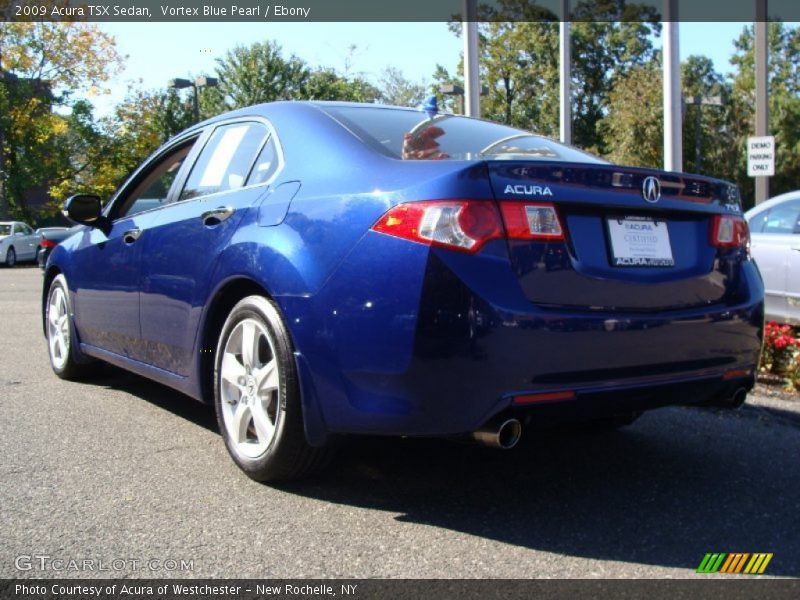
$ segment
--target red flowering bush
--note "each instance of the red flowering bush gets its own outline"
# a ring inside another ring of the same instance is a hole
[[[780,375],[787,375],[793,365],[797,362],[797,358],[800,353],[800,339],[797,338],[793,329],[790,325],[780,325],[774,321],[766,324],[764,334],[764,344],[760,366],[761,370]]]

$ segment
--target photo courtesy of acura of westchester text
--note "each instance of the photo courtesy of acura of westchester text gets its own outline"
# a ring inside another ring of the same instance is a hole
[[[73,585],[116,597],[374,596],[380,593],[487,598],[542,592],[591,596],[583,578],[610,588],[649,583],[648,594],[721,582],[757,579],[767,597],[795,596],[800,564],[796,509],[800,488],[800,271],[800,8],[759,0],[734,0],[718,22],[705,17],[717,0],[453,0],[380,6],[360,0],[181,4],[0,0],[0,321],[6,343],[1,353],[0,578],[13,598],[88,596]],[[214,589],[221,577],[237,589]],[[142,589],[121,591],[132,577]]]

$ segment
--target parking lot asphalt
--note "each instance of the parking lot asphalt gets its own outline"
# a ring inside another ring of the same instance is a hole
[[[211,409],[155,383],[110,367],[99,368],[95,378],[85,383],[62,382],[50,370],[40,320],[41,273],[37,267],[0,269],[0,318],[3,344],[0,353],[0,577],[252,577],[256,578],[361,577],[421,578],[646,577],[691,578],[706,552],[773,552],[766,575],[800,577],[800,403],[761,402],[730,412],[673,407],[648,413],[631,427],[614,433],[592,434],[573,431],[528,432],[519,448],[507,453],[443,440],[350,439],[326,472],[309,480],[272,487],[249,481],[227,456]]]

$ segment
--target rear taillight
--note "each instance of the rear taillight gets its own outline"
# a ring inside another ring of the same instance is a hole
[[[711,224],[710,241],[713,246],[720,248],[736,248],[734,247],[748,248],[750,243],[749,228],[745,219],[739,216],[727,215],[715,215],[712,220]]]
[[[382,216],[372,228],[375,231],[422,243],[475,253],[489,240],[505,238],[523,240],[564,241],[564,232],[554,205],[543,203],[500,202],[500,216],[494,202],[478,200],[443,200],[414,202],[395,206]]]
[[[473,253],[478,251],[486,242],[503,237],[503,230],[499,215],[492,201],[461,200],[446,200],[444,201],[430,201],[401,204],[391,209],[371,228],[375,231],[422,243],[450,248]]]
[[[501,210],[507,233],[509,239],[559,241],[564,241],[563,229],[554,205],[549,203],[533,203],[501,202]]]
[[[40,243],[41,248],[50,249],[54,248],[57,244],[53,241],[48,239],[42,239]]]

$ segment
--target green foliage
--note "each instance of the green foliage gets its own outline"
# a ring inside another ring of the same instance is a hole
[[[270,41],[248,46],[239,46],[230,51],[222,58],[218,59],[214,77],[218,78],[218,86],[201,90],[199,103],[201,118],[207,118],[226,111],[261,103],[283,100],[334,100],[364,102],[372,102],[379,98],[380,90],[360,76],[350,77],[342,75],[329,68],[311,69],[305,61],[295,56],[284,57],[280,45]]]
[[[415,107],[422,104],[427,94],[425,84],[421,83],[414,83],[405,78],[400,70],[392,66],[384,68],[379,81],[380,93],[379,97],[381,102],[385,104],[406,107]]]
[[[210,116],[234,109],[271,101],[304,98],[311,71],[303,60],[293,55],[284,59],[279,45],[271,41],[244,46],[238,46],[231,50],[222,58],[217,59],[216,75],[219,86],[203,90],[201,98],[201,113],[205,116]]]
[[[780,23],[770,23],[768,28],[769,64],[769,110],[770,132],[776,139],[776,176],[770,179],[770,194],[774,195],[797,189],[800,172],[800,72],[800,28]],[[736,52],[730,63],[738,70],[732,80],[729,127],[736,142],[733,174],[742,191],[747,204],[751,206],[754,199],[754,179],[747,176],[746,145],[746,137],[754,134],[755,102],[755,47],[753,26],[746,26],[736,43]]]
[[[663,146],[663,110],[661,93],[662,79],[660,64],[653,62],[632,69],[626,76],[619,78],[609,96],[610,109],[608,115],[602,120],[600,128],[604,135],[605,144],[609,149],[606,157],[613,162],[635,166],[657,168],[661,166]]]
[[[494,12],[490,11],[489,18],[500,19],[508,17],[529,19],[517,22],[498,20],[483,23],[479,26],[481,83],[489,87],[489,94],[481,100],[481,112],[484,117],[554,137],[558,135],[559,87],[559,27],[556,15],[525,0],[504,0]],[[577,15],[592,14],[594,21],[572,22],[572,81],[573,137],[576,145],[603,154],[608,148],[599,126],[608,110],[611,92],[617,80],[626,76],[632,69],[650,62],[654,54],[650,38],[661,31],[654,8],[618,0],[587,0],[576,5],[573,12]],[[439,66],[434,76],[436,84],[453,83],[463,84],[463,76],[455,77]],[[458,24],[452,23],[451,30],[457,34],[461,33]]]
[[[32,192],[49,190],[57,195],[63,183],[86,169],[87,150],[93,139],[89,105],[72,99],[73,91],[80,89],[88,94],[97,93],[108,79],[120,68],[122,60],[116,50],[114,39],[100,31],[96,26],[84,23],[0,22],[0,166],[4,176],[0,186],[0,212],[30,220],[35,217],[27,204]]]
[[[302,99],[315,100],[332,100],[373,103],[380,95],[378,89],[361,77],[348,78],[338,74],[332,69],[320,69],[311,73],[302,92]]]
[[[650,7],[642,7],[604,0],[605,12],[609,21],[585,22],[574,23],[572,29],[573,44],[572,49],[573,61],[572,80],[573,126],[573,140],[580,147],[602,154],[610,149],[599,128],[599,124],[608,111],[610,94],[618,79],[627,76],[630,71],[652,61],[654,54],[650,36],[660,33],[660,26],[656,23]],[[633,22],[610,22],[617,13],[612,5],[621,5],[620,13],[635,13],[636,17],[643,19],[647,17],[651,21]],[[589,10],[599,10],[599,4]]]
[[[116,108],[113,114],[96,124],[91,118],[91,113],[85,117],[84,138],[91,141],[87,146],[85,167],[75,172],[73,178],[65,179],[62,186],[53,191],[55,197],[60,199],[77,192],[94,193],[106,200],[143,161],[163,143],[193,123],[193,108],[190,103],[182,102],[174,89],[164,92],[148,92],[132,91]],[[77,156],[73,153],[72,160],[74,166]]]

